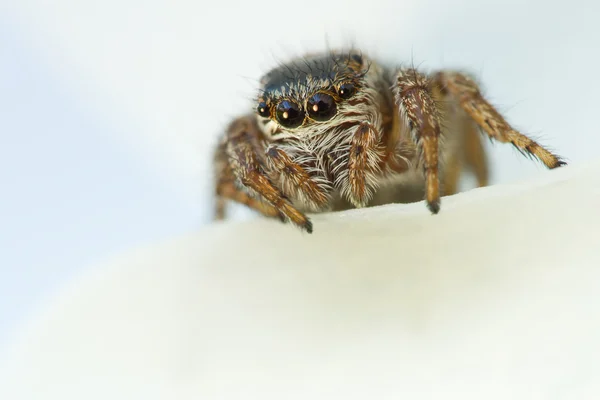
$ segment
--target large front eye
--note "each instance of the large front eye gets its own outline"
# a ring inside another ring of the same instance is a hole
[[[304,119],[304,111],[297,104],[287,100],[282,100],[277,106],[276,113],[277,119],[281,125],[288,128],[292,128],[297,127],[301,125]]]
[[[322,93],[317,93],[311,97],[308,101],[308,110],[309,116],[315,120],[320,121],[326,121],[330,119],[335,115],[336,111],[336,105],[335,101],[332,96]]]

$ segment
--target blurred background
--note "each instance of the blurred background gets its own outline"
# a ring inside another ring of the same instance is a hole
[[[249,110],[259,76],[275,63],[305,51],[352,44],[389,63],[413,62],[425,69],[463,67],[480,76],[487,95],[519,130],[536,137],[575,164],[595,158],[600,135],[593,121],[598,105],[600,54],[599,3],[594,1],[441,0],[335,1],[309,3],[224,1],[206,3],[195,1],[105,0],[101,2],[74,0],[0,0],[0,351],[23,323],[76,276],[90,270],[94,265],[131,248],[195,231],[211,221],[211,152],[217,136],[232,117]],[[523,158],[509,146],[491,145],[492,184],[528,179],[543,172],[543,167]]]

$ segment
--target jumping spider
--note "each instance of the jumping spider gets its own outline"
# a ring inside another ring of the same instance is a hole
[[[435,214],[440,209],[440,196],[455,193],[463,166],[473,171],[480,187],[487,184],[488,175],[486,158],[479,129],[496,141],[513,144],[522,154],[540,159],[549,169],[566,164],[561,158],[511,127],[497,110],[482,96],[479,86],[472,78],[460,72],[447,70],[427,74],[414,68],[388,68],[354,51],[306,55],[273,69],[262,78],[255,113],[239,117],[231,122],[215,153],[217,206],[216,218],[223,219],[226,199],[242,203],[266,216],[289,220],[310,233],[313,225],[305,213],[425,199],[428,209]]]

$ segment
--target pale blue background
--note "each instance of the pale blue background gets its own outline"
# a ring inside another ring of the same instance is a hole
[[[36,309],[41,301],[49,297],[85,266],[136,246],[189,231],[200,224],[198,209],[193,209],[171,188],[151,175],[155,172],[112,139],[124,131],[136,129],[133,125],[120,124],[82,101],[80,94],[69,91],[69,85],[51,72],[45,62],[28,45],[20,26],[14,26],[0,14],[0,141],[0,348],[20,321]]]

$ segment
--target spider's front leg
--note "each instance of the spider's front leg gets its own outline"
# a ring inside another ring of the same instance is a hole
[[[217,193],[219,197],[226,198],[243,203],[267,216],[284,216],[298,226],[310,233],[312,232],[312,224],[308,218],[290,203],[276,186],[269,179],[265,170],[264,159],[265,144],[253,116],[244,116],[235,120],[228,128],[223,142],[217,151],[216,159],[218,164]],[[235,185],[228,175],[230,172],[241,184],[265,200],[268,204],[260,202],[239,189]],[[217,217],[221,209],[222,201],[218,199]]]
[[[425,175],[425,195],[428,208],[434,214],[439,212],[440,204],[440,187],[438,170],[439,158],[438,154],[440,133],[440,116],[435,104],[428,79],[416,69],[401,69],[396,76],[395,85],[393,89],[397,106],[399,107],[401,116],[407,123],[410,128],[412,139],[417,146],[419,160]]]
[[[252,196],[247,192],[240,189],[236,183],[236,178],[228,163],[218,174],[216,185],[216,202],[215,219],[220,220],[225,219],[225,209],[227,200],[231,200],[243,204],[267,217],[279,218],[281,221],[285,221],[285,217],[274,207]],[[227,160],[226,152],[219,149],[219,157]]]

